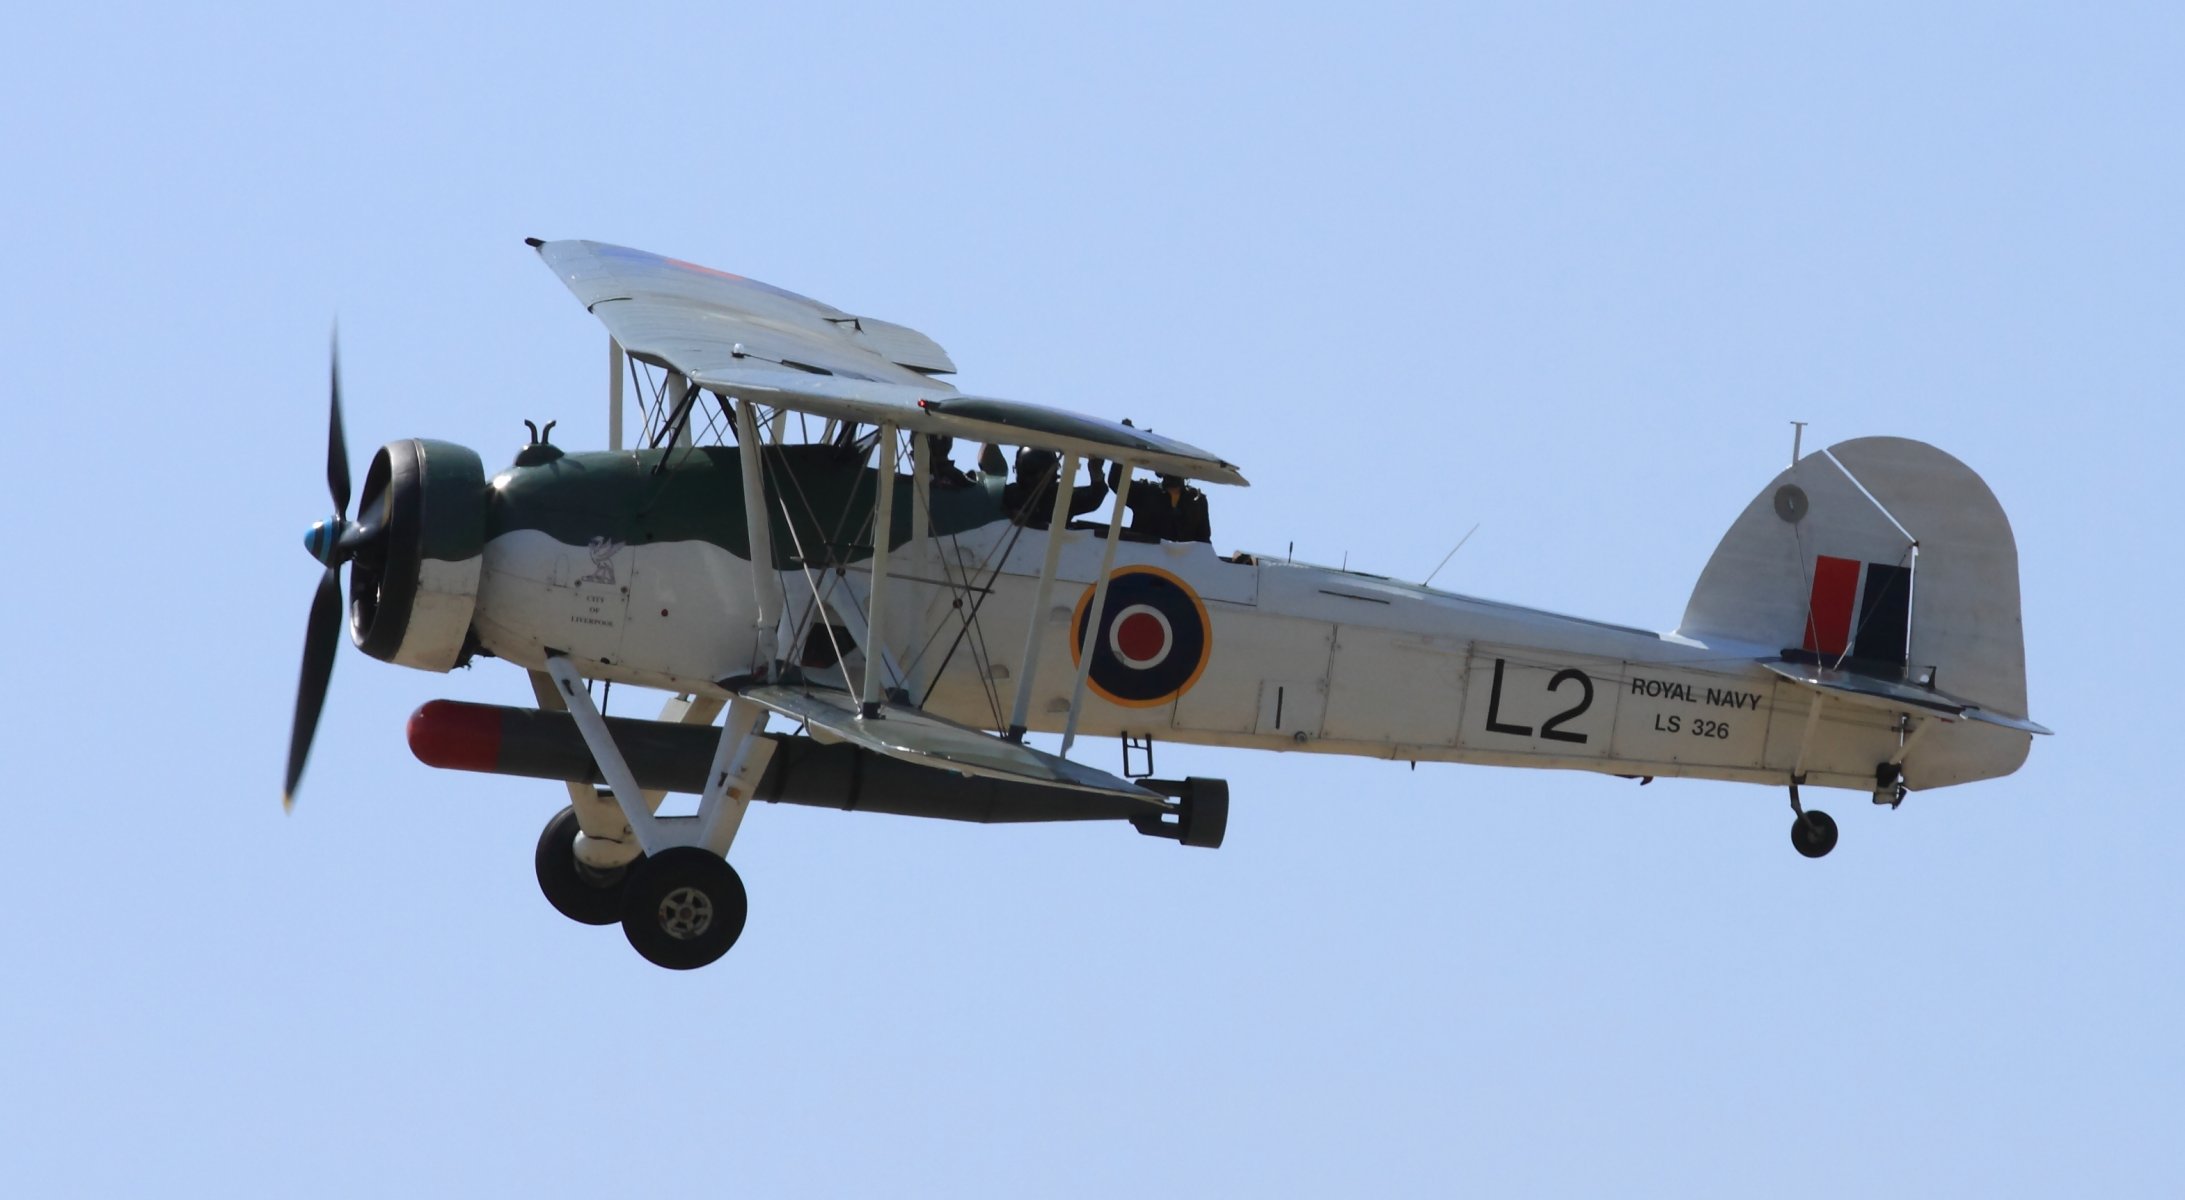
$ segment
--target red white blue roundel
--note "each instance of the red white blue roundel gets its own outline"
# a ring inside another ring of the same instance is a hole
[[[1078,603],[1073,620],[1073,663],[1081,658],[1089,643],[1092,657],[1087,683],[1096,694],[1120,706],[1149,707],[1173,701],[1189,689],[1204,671],[1211,654],[1211,629],[1205,604],[1180,578],[1154,567],[1123,567],[1112,574],[1097,630],[1088,630],[1094,588],[1088,587]]]

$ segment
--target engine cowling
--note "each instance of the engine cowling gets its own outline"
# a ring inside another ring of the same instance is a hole
[[[356,523],[380,526],[369,553],[361,552],[350,561],[350,634],[356,646],[376,659],[443,673],[464,662],[478,591],[489,504],[481,461],[475,451],[450,443],[423,438],[389,443],[377,452],[365,476]]]

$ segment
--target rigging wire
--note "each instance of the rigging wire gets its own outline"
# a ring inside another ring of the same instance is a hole
[[[1035,488],[1034,496],[1023,504],[1011,521],[1012,529],[1006,540],[989,550],[989,558],[978,565],[984,571],[991,562],[992,568],[969,613],[963,615],[963,625],[935,674],[935,682],[927,691],[928,698],[938,685],[939,678],[968,632],[975,642],[972,652],[974,663],[987,695],[997,728],[1005,727],[1007,723],[997,690],[993,683],[991,667],[980,660],[992,658],[985,644],[983,627],[978,625],[976,618],[986,599],[993,594],[993,586],[1014,547],[1027,527],[1022,514],[1036,510],[1038,499],[1045,495],[1049,480],[1042,480]],[[1039,620],[1043,614],[1032,614],[1031,620]],[[960,542],[951,534],[952,542],[960,548]]]
[[[798,654],[798,665],[802,666],[802,641],[808,634],[807,622],[816,618],[821,620],[833,649],[837,667],[842,671],[846,691],[856,691],[839,639],[835,635],[833,623],[824,620],[826,600],[814,578],[810,560],[804,549],[793,518],[787,507],[787,494],[776,492],[781,499],[785,524],[797,553],[800,571],[813,595],[813,600],[804,617],[792,626],[791,646]]]

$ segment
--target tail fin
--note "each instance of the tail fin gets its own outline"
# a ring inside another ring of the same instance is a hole
[[[1918,441],[1877,436],[1844,442],[1800,459],[1757,496],[1723,537],[1691,595],[1679,632],[1702,641],[1743,641],[1790,657],[1936,688],[1998,713],[2027,717],[2016,547],[2009,521],[1981,477],[1950,455]]]

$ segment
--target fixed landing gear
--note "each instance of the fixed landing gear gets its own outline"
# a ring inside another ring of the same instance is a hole
[[[1791,837],[1794,848],[1807,858],[1819,858],[1828,854],[1836,845],[1839,831],[1835,821],[1825,812],[1814,810],[1797,818],[1792,826]]]
[[[535,869],[540,889],[550,904],[565,917],[582,924],[600,926],[615,924],[622,919],[623,893],[628,874],[644,861],[643,856],[626,866],[603,871],[585,864],[575,856],[574,841],[581,828],[574,807],[565,807],[547,824],[540,836],[535,855]]]
[[[1832,817],[1819,810],[1805,810],[1801,805],[1798,788],[1800,783],[1794,778],[1789,787],[1791,805],[1796,816],[1791,831],[1793,847],[1803,856],[1815,859],[1825,856],[1836,846],[1838,839],[1838,827]]]
[[[574,921],[593,926],[621,925],[630,944],[651,963],[674,970],[691,970],[715,962],[737,942],[746,922],[749,902],[740,876],[718,855],[696,846],[673,847],[653,856],[641,855],[626,866],[604,871],[587,865],[576,857],[574,843],[580,827],[573,808],[565,808],[548,823],[539,840],[534,863],[541,891],[557,911]]]
[[[631,865],[623,892],[620,919],[628,942],[648,961],[671,970],[691,970],[710,964],[726,953],[741,936],[748,914],[747,894],[739,875],[722,857],[697,846],[673,847]]]
[[[749,912],[741,877],[724,861],[755,789],[773,755],[774,740],[761,736],[769,710],[739,697],[731,699],[694,817],[663,817],[654,812],[663,794],[641,788],[612,731],[570,659],[549,648],[544,669],[607,786],[601,798],[611,798],[644,856],[623,869],[617,917],[629,942],[646,960],[668,969],[691,970],[715,962],[739,940]],[[557,872],[546,868],[560,856],[558,835],[540,849],[542,886],[559,909],[570,895]],[[580,920],[597,919],[596,897],[588,897],[570,914]],[[746,468],[755,466],[746,406]],[[891,489],[881,490],[884,526]],[[882,562],[875,560],[875,583],[884,573]],[[763,543],[763,533],[753,535],[754,545]],[[885,538],[876,553],[885,557]]]

